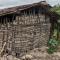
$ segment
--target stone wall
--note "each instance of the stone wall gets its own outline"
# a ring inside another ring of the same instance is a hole
[[[13,20],[13,22],[5,24],[6,25],[1,25],[0,30],[1,34],[0,32],[0,47],[2,47],[4,42],[7,42],[7,48],[10,50],[16,52],[14,53],[18,53],[22,54],[20,53],[24,54],[30,50],[38,47],[46,46],[47,44],[48,38],[49,40],[50,30],[50,20],[48,16],[47,17],[45,20],[45,15],[41,14],[40,13],[39,18],[37,15],[33,16],[34,15],[27,16],[21,15],[23,16],[16,16],[16,20]]]

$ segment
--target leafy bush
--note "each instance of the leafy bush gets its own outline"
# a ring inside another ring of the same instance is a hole
[[[55,12],[59,15],[60,15],[60,5],[59,7],[55,6],[54,7],[50,9],[50,11]]]
[[[48,48],[48,53],[52,53],[55,52],[60,44],[60,39],[59,35],[60,31],[60,21],[59,23],[60,18],[59,16],[59,18],[56,23],[54,23],[53,35],[52,35],[50,40],[48,42],[49,50]],[[54,7],[49,10],[53,12],[54,12],[60,16],[60,10],[60,6],[54,6]]]
[[[59,43],[58,44],[58,40],[54,39],[50,39],[48,42],[49,50],[48,48],[48,53],[52,53],[56,51]]]

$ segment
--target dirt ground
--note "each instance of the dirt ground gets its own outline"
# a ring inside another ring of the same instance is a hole
[[[11,55],[8,55],[7,57],[6,53],[4,56],[0,58],[0,60],[21,60]]]
[[[49,47],[44,47],[40,48],[36,48],[33,50],[32,50],[25,55],[20,58],[22,59],[19,59],[11,55],[9,55],[5,54],[4,56],[0,58],[0,60],[60,60],[60,52],[55,52],[52,54],[48,54],[47,52],[47,48]]]

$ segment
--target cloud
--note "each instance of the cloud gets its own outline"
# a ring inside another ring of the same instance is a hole
[[[23,5],[33,3],[40,1],[42,0],[0,0],[0,9],[5,8],[6,8],[19,5]]]
[[[0,8],[3,8],[13,6],[19,3],[17,2],[20,0],[0,0]]]
[[[6,8],[19,5],[23,5],[33,3],[41,1],[44,1],[42,0],[0,0],[0,9],[5,8]],[[60,0],[46,0],[49,4],[54,5],[59,3],[60,1]]]
[[[48,3],[53,6],[58,4],[59,2],[60,4],[60,0],[47,0]]]

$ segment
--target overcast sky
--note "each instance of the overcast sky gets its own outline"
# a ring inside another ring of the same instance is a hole
[[[14,6],[23,5],[33,3],[42,1],[44,0],[0,0],[0,9],[6,8]],[[46,0],[49,4],[53,6],[59,3],[60,5],[60,0]]]

